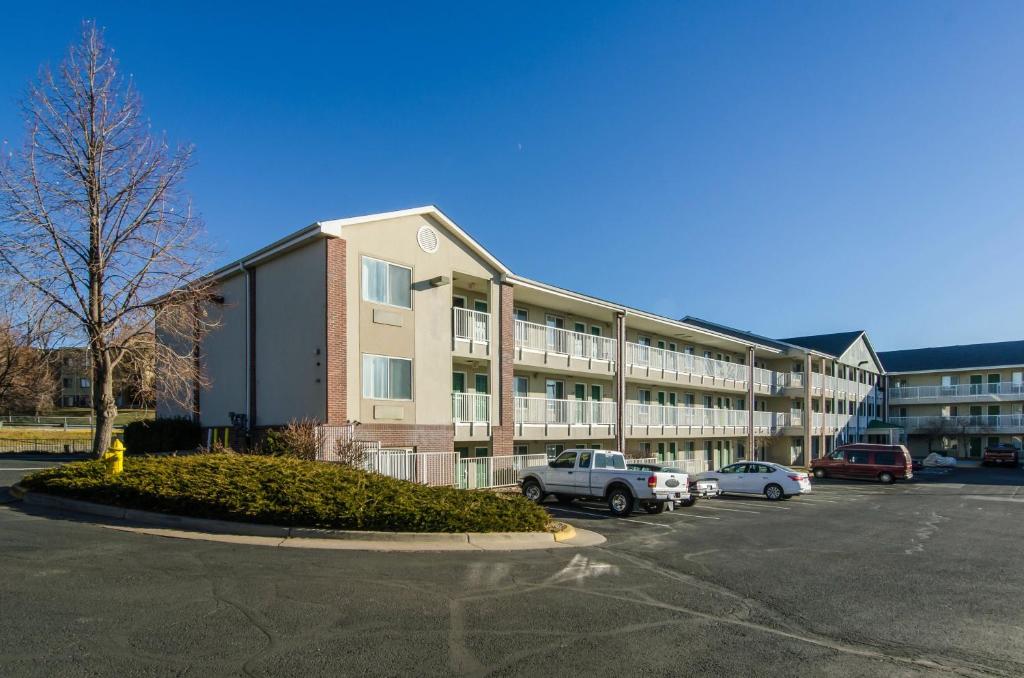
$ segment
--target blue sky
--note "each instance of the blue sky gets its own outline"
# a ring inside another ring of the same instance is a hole
[[[985,2],[588,3],[335,4],[307,7],[252,3],[242,10],[205,3],[46,3],[25,3],[5,9],[4,57],[0,62],[0,135],[13,141],[22,136],[16,101],[41,62],[59,60],[83,18],[96,18],[142,92],[154,128],[198,148],[188,186],[222,260],[232,258],[313,221],[434,203],[520,274],[671,316],[691,314],[776,337],[864,328],[879,349],[1024,338],[1019,272],[1024,244],[1024,82],[1024,4]]]

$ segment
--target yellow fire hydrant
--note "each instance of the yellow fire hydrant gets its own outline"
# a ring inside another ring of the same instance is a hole
[[[112,443],[108,451],[103,454],[102,459],[106,465],[108,472],[114,476],[123,472],[124,444],[116,438]]]

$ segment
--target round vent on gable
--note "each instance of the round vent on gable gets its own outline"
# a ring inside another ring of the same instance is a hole
[[[422,226],[417,233],[417,241],[421,249],[427,253],[434,253],[438,250],[439,244],[439,238],[437,232],[429,226]]]

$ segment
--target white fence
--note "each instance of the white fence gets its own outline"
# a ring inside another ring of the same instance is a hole
[[[516,320],[515,325],[515,348],[564,354],[574,357],[612,362],[616,361],[616,339],[593,335]]]
[[[534,424],[589,425],[587,424],[614,425],[616,418],[616,402],[610,401],[552,399],[516,396],[514,400],[514,423]]]
[[[632,464],[655,464],[659,463],[657,457],[628,457],[626,460],[627,465]]]
[[[66,439],[5,439],[0,436],[0,452],[9,453],[46,453],[50,454],[69,453],[89,453],[92,449],[92,439],[76,439],[72,440]]]
[[[463,458],[458,461],[458,471],[456,486],[465,489],[471,489],[505,487],[513,486],[517,484],[520,471],[533,466],[545,466],[549,461],[544,453],[533,455],[504,455],[488,457]]]
[[[490,339],[490,314],[485,312],[477,311],[463,308],[453,307],[453,334],[456,339],[479,343],[488,343]]]
[[[22,415],[9,415],[0,417],[0,429],[5,426],[18,427],[45,427],[74,428],[91,428],[93,424],[93,417],[89,416],[75,417]]]
[[[452,411],[453,421],[457,423],[485,423],[490,421],[491,396],[487,394],[459,393],[452,393]]]
[[[633,366],[680,373],[685,373],[745,383],[749,374],[747,365],[713,359],[686,353],[682,353],[635,343],[626,343],[626,363]]]
[[[364,469],[399,479],[429,485],[456,485],[457,476],[458,452],[420,453],[404,450],[380,449],[367,453]]]

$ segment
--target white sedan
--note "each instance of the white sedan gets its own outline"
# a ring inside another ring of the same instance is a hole
[[[718,481],[721,493],[752,494],[762,494],[769,500],[780,500],[795,495],[811,493],[811,486],[808,474],[775,463],[759,461],[761,462],[739,462],[724,467],[716,471],[709,471],[697,474],[697,479],[714,479]]]

